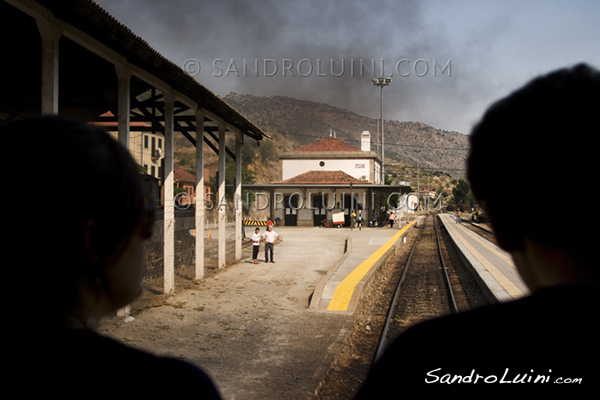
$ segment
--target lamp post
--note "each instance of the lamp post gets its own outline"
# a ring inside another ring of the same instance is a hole
[[[382,159],[381,170],[381,183],[385,185],[384,154],[384,138],[383,115],[383,87],[387,86],[391,83],[392,79],[389,77],[381,77],[372,79],[375,86],[379,86],[381,89],[380,102],[380,118],[381,124],[380,122],[381,136],[381,155]]]
[[[418,159],[418,167],[417,184],[417,195],[420,203],[420,154],[422,150],[420,149],[414,151],[417,153]]]

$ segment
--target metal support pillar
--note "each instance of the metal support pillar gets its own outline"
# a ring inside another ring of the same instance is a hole
[[[236,163],[235,184],[234,204],[235,214],[235,257],[236,261],[242,259],[242,209],[243,205],[242,196],[242,159],[241,161],[242,135],[240,131],[236,131],[235,154],[236,158],[235,163]]]
[[[118,114],[117,118],[118,122],[118,140],[121,145],[127,149],[130,149],[130,83],[131,71],[123,66],[117,64],[115,67],[117,76],[118,110]],[[130,314],[130,304],[116,311],[117,315],[124,318],[127,321],[133,319]]]
[[[198,109],[195,114],[196,118],[196,189],[195,212],[195,227],[196,231],[195,240],[195,279],[200,280],[204,278],[205,271],[204,268],[204,254],[205,250],[204,245],[205,213],[204,182],[204,122],[205,114],[202,109]]]
[[[117,117],[118,121],[118,140],[125,148],[129,149],[130,135],[130,86],[131,70],[119,65],[115,65],[118,83],[118,113]]]
[[[174,292],[174,240],[175,230],[174,195],[174,127],[174,95],[169,93],[164,93],[165,109],[164,121],[165,125],[164,130],[165,142],[163,191],[164,195],[164,293],[169,294]]]
[[[46,20],[36,20],[37,25],[42,41],[41,101],[41,114],[58,114],[59,106],[59,41],[62,34],[61,28],[53,22]]]
[[[225,125],[221,120],[218,125],[219,150],[218,155],[219,159],[218,161],[219,171],[218,175],[219,179],[218,186],[218,268],[224,268],[226,264],[226,217],[227,201],[225,193],[226,145],[225,141],[226,139]]]

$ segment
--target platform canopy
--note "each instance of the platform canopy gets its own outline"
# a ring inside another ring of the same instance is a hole
[[[206,118],[204,125],[205,141],[213,150],[217,151],[217,121],[223,121],[228,129],[237,130],[249,138],[259,141],[267,136],[261,129],[196,80],[179,66],[162,56],[147,43],[94,2],[87,0],[1,0],[0,5],[0,39],[3,55],[0,98],[0,123],[18,117],[44,112],[44,104],[50,103],[51,111],[65,117],[72,117],[99,122],[117,121],[118,99],[117,83],[120,78],[129,79],[130,93],[130,121],[143,124],[132,124],[131,130],[148,130],[156,133],[163,131],[164,95],[167,91],[175,96],[174,130],[183,134],[193,143],[195,139],[190,133],[195,132],[195,111],[201,107]],[[49,54],[54,64],[43,66],[46,50],[57,50],[55,54]],[[42,83],[40,77],[54,73],[51,82]]]
[[[236,167],[235,194],[241,196],[241,145],[258,143],[269,136],[248,119],[178,66],[160,54],[141,38],[91,0],[0,0],[0,44],[2,51],[0,82],[0,124],[30,115],[49,114],[78,119],[99,125],[107,125],[118,131],[118,140],[129,149],[130,131],[141,131],[164,135],[164,157],[162,171],[165,293],[174,291],[174,150],[174,135],[181,133],[196,147],[196,185],[198,191],[203,192],[204,178],[204,143],[218,154],[218,199],[225,198],[225,160],[227,156],[234,158]],[[218,268],[225,267],[225,235],[227,215],[223,206],[218,209]],[[196,279],[202,279],[204,270],[204,235],[196,235]],[[242,225],[241,210],[235,210],[235,259],[242,257]],[[204,200],[195,203],[195,227],[197,232],[204,232]],[[226,133],[236,138],[234,151],[226,147]]]

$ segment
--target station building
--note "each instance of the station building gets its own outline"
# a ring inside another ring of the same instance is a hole
[[[364,222],[370,221],[374,215],[378,220],[383,210],[392,208],[392,195],[401,196],[410,192],[409,184],[387,185],[382,182],[381,171],[382,159],[371,148],[371,133],[364,130],[361,134],[361,149],[357,148],[346,143],[334,134],[291,152],[285,153],[280,156],[282,179],[268,184],[244,185],[245,189],[261,192],[268,197],[269,216],[278,224],[286,226],[319,226],[331,223],[333,214],[343,212],[345,217],[345,225],[349,225],[352,211],[360,213]]]

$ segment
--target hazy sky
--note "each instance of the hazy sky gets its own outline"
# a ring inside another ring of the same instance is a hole
[[[164,56],[185,69],[210,90],[221,96],[234,92],[261,96],[282,95],[335,105],[377,119],[380,112],[380,90],[371,80],[382,75],[392,77],[392,83],[383,89],[385,120],[424,122],[436,128],[467,133],[490,103],[503,96],[535,76],[557,68],[585,61],[600,68],[600,0],[402,0],[390,1],[366,0],[217,0],[96,0],[98,4]]]

